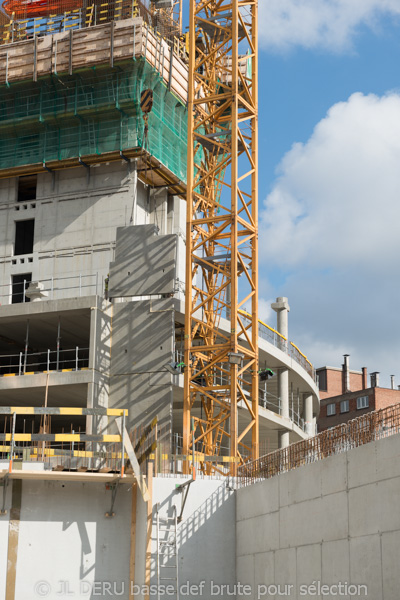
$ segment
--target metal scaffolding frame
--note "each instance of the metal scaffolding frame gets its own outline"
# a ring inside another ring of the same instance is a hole
[[[183,454],[190,454],[192,446],[208,455],[219,455],[221,446],[228,445],[232,460],[231,473],[236,475],[237,465],[250,458],[257,459],[259,439],[258,414],[258,261],[257,253],[258,155],[258,57],[257,52],[258,0],[190,0],[189,98],[187,212],[187,246],[185,332],[185,377],[183,419]],[[230,321],[231,334],[223,334],[218,324],[223,316]],[[222,472],[214,462],[203,465],[205,473]],[[251,316],[245,320],[240,310],[246,307]],[[191,417],[195,424],[193,434],[190,427]],[[220,384],[222,372],[227,383]],[[239,423],[238,408],[243,416]]]

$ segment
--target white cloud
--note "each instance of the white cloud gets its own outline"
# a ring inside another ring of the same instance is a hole
[[[265,47],[278,50],[287,50],[294,46],[300,46],[306,48],[322,47],[337,51],[341,51],[351,46],[352,39],[362,25],[376,27],[379,23],[380,18],[387,16],[398,16],[400,12],[400,0],[262,0],[259,4],[260,10],[260,41]]]
[[[400,95],[392,94],[381,98],[357,93],[351,96],[348,101],[334,105],[323,120],[317,125],[307,144],[295,144],[283,159],[279,167],[279,177],[261,212],[262,248],[276,265],[299,266],[305,263],[324,268],[352,265],[375,271],[392,269],[397,264],[400,248]]]
[[[317,366],[341,364],[343,353],[351,353],[353,368],[367,367],[381,372],[386,385],[390,374],[400,375],[400,354],[398,341],[400,328],[400,287],[398,278],[400,249],[400,96],[394,93],[383,97],[356,93],[346,101],[333,106],[305,144],[296,144],[284,157],[280,165],[276,182],[261,211],[260,234],[260,255],[268,258],[268,263],[286,273],[286,283],[275,290],[269,289],[268,295],[287,295],[291,306],[289,336]]]
[[[267,323],[271,322],[272,319],[273,321],[273,317],[275,314],[271,307],[271,303],[275,301],[275,299],[272,299],[266,300],[262,298],[259,298],[258,309],[259,307],[259,318],[263,321]]]

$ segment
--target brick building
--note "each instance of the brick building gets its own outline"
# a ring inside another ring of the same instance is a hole
[[[379,386],[379,372],[371,372],[369,386],[368,381],[367,367],[363,367],[361,371],[349,370],[349,355],[344,355],[344,362],[341,368],[325,366],[316,370],[319,384],[321,404],[319,417],[317,421],[318,432],[346,422],[368,412],[381,409],[400,401],[400,389],[394,389],[394,376],[391,377],[391,388],[383,388]]]

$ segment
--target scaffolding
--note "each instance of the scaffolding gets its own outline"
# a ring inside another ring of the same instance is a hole
[[[156,73],[143,58],[117,70],[106,68],[61,78],[50,77],[39,81],[12,85],[2,92],[0,100],[0,134],[3,140],[0,150],[0,170],[37,162],[61,161],[73,157],[79,157],[135,148],[144,148],[144,123],[140,107],[140,96],[143,89],[152,88],[154,95],[154,107],[149,117],[149,128],[147,151],[167,167],[173,173],[182,180],[186,179],[187,116],[186,107],[171,94],[159,79]]]
[[[0,8],[0,45],[30,39],[36,36],[44,36],[76,29],[88,28],[96,25],[138,17],[159,36],[171,43],[182,35],[181,0],[173,2],[171,8],[157,8],[156,3],[146,0],[109,0],[105,2],[101,0],[92,0],[88,2],[84,0],[32,0],[28,2],[21,0],[5,0]]]

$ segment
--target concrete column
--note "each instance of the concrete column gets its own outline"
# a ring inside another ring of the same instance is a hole
[[[289,432],[287,431],[283,431],[283,430],[278,432],[278,441],[279,447],[280,449],[288,447],[290,445]]]
[[[110,357],[111,327],[111,311],[112,305],[103,305],[97,296],[96,298],[96,304],[91,310],[90,336],[89,343],[89,369],[92,375],[90,383],[88,384],[87,407],[90,408],[108,407],[109,383]],[[88,433],[98,433],[106,429],[108,420],[107,417],[98,417],[86,416],[86,429]]]
[[[288,338],[288,315],[290,308],[288,302],[288,298],[284,297],[278,297],[275,303],[270,304],[272,308],[277,314],[277,331],[281,334],[286,338]]]
[[[314,436],[313,415],[313,398],[312,394],[305,393],[303,397],[304,406],[303,413],[305,424],[305,432],[310,436]]]
[[[290,419],[289,410],[289,370],[285,368],[278,370],[278,395],[280,399],[280,412],[281,416]],[[289,446],[289,432],[283,431],[285,432],[280,432],[279,441],[279,447],[282,448]]]
[[[280,400],[280,413],[282,417],[290,418],[289,411],[289,369],[279,369],[278,374],[278,393]],[[287,297],[278,297],[275,303],[270,304],[272,308],[277,314],[277,331],[287,339],[288,339],[288,313],[290,310]],[[279,448],[284,448],[288,446],[290,442],[289,437],[289,432],[285,431],[279,431]]]

